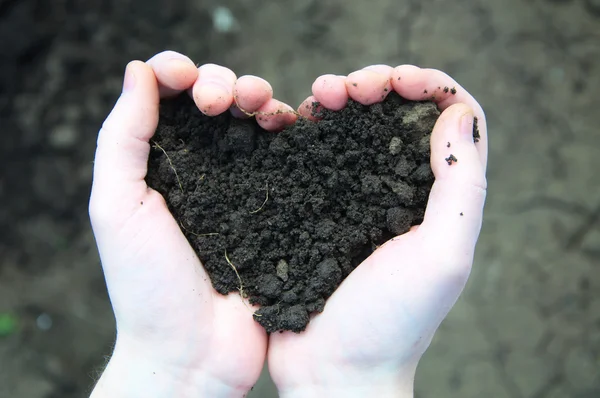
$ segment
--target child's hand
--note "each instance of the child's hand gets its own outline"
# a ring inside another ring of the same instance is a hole
[[[165,52],[156,56],[146,63],[133,62],[128,65],[122,95],[100,131],[95,159],[94,180],[90,204],[90,215],[118,328],[116,345],[112,359],[93,393],[93,397],[215,397],[242,396],[251,388],[260,374],[266,354],[267,340],[265,332],[252,318],[252,310],[243,303],[239,295],[222,296],[215,292],[205,271],[168,209],[162,196],[146,186],[145,179],[151,138],[157,128],[159,97],[173,95],[188,89],[201,110],[211,116],[227,111],[235,100],[248,113],[258,111],[270,112],[290,108],[272,98],[272,89],[264,80],[249,76],[238,79],[229,69],[214,65],[206,65],[197,69],[191,60],[177,53]],[[275,130],[295,120],[295,115],[288,113],[265,118],[260,122],[265,128]]]
[[[243,111],[233,110],[239,116],[261,112],[260,125],[273,131],[295,121],[294,113],[276,113],[291,108],[272,98],[272,90],[266,81],[250,76],[237,79],[230,70],[210,64],[197,69],[187,57],[170,52],[157,55],[146,64],[137,61],[129,65],[122,95],[99,135],[90,213],[117,322],[118,334],[114,355],[92,396],[169,396],[242,396],[256,382],[266,354],[267,337],[238,295],[221,296],[215,293],[202,266],[168,210],[161,195],[147,187],[144,181],[150,140],[157,126],[159,96],[169,96],[189,89],[200,110],[211,116],[227,111],[235,101]],[[283,396],[382,396],[412,393],[412,379],[418,361],[440,323],[461,292],[470,271],[475,244],[479,234],[486,187],[487,140],[485,118],[480,106],[465,90],[441,72],[408,66],[395,68],[376,66],[342,77],[330,75],[319,78],[313,86],[313,95],[298,110],[303,114],[314,99],[329,109],[341,109],[350,97],[366,105],[379,101],[392,89],[410,100],[434,99],[444,111],[433,132],[431,164],[436,178],[423,225],[381,247],[351,274],[329,300],[324,313],[316,316],[303,334],[273,334],[269,350],[271,373]],[[473,143],[473,114],[479,118],[480,141]],[[452,154],[459,161],[448,163],[446,159]]]
[[[486,190],[487,131],[484,113],[474,98],[448,76],[437,70],[422,69],[407,65],[393,69],[388,66],[375,66],[353,73],[346,77],[330,75],[320,77],[313,86],[313,96],[305,100],[305,105],[317,100],[325,107],[335,110],[343,108],[350,97],[364,104],[379,102],[392,89],[409,100],[424,100],[433,98],[443,112],[436,125],[431,138],[431,166],[435,175],[435,181],[429,200],[424,222],[407,233],[388,242],[377,250],[349,276],[327,302],[324,312],[315,316],[304,333],[298,335],[288,332],[271,335],[268,355],[270,371],[282,397],[412,397],[414,375],[418,361],[428,346],[436,330],[459,296],[468,278],[480,229]],[[473,116],[477,117],[481,138],[475,143],[473,137]],[[449,164],[447,160],[451,154],[458,160]],[[301,105],[300,112],[307,108]]]

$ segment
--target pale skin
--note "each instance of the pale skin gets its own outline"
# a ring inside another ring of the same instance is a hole
[[[274,98],[269,82],[254,76],[237,77],[230,69],[210,64],[197,68],[189,58],[174,52],[162,52],[146,62],[135,61],[127,65],[123,93],[99,133],[90,206],[90,215],[117,324],[117,341],[111,358],[91,397],[244,397],[257,380],[267,356],[271,374],[282,397],[412,397],[416,367],[439,325],[455,303],[468,278],[481,225],[486,191],[487,132],[484,112],[472,96],[448,76],[440,71],[407,65],[397,66],[374,65],[345,76],[323,75],[312,85],[312,94],[296,111]],[[316,100],[328,109],[342,110],[349,97],[367,105],[381,101],[392,90],[411,100],[434,99],[442,112],[431,138],[431,163],[435,179],[423,224],[381,246],[348,277],[328,301],[323,313],[314,316],[306,331],[299,334],[289,332],[273,334],[270,338],[252,318],[252,310],[237,294],[219,295],[212,287],[204,269],[168,209],[161,195],[147,187],[144,180],[152,135],[157,127],[159,99],[188,91],[201,111],[211,116],[230,111],[237,117],[255,117],[262,127],[275,133],[300,117],[312,117],[305,106]],[[472,137],[473,115],[478,117],[481,140],[475,144]],[[451,152],[459,161],[450,165],[444,160]],[[456,94],[444,92],[443,87],[456,88]]]

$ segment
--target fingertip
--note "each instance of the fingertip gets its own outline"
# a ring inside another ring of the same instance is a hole
[[[463,103],[459,103],[453,105],[442,111],[434,126],[431,137],[432,149],[438,147],[438,144],[441,144],[448,140],[452,142],[460,142],[461,136],[459,130],[461,120],[464,115],[473,117],[473,111],[471,107]],[[471,138],[470,142],[473,142],[472,137]]]
[[[442,111],[452,104],[459,102],[466,102],[466,92],[457,82],[444,72],[436,69],[421,68],[411,65],[403,65],[395,68],[391,79],[395,91],[399,93],[404,98],[415,101],[430,100],[436,103]]]
[[[198,68],[198,77],[192,88],[192,96],[200,111],[209,116],[216,116],[228,110],[233,103],[233,87],[236,80],[236,76],[230,69],[214,64],[206,64]]]
[[[189,59],[170,59],[167,64],[167,73],[171,72],[165,76],[157,76],[160,82],[171,82],[170,87],[179,91],[182,91],[192,86],[198,76],[198,70],[193,62]]]
[[[389,77],[380,73],[371,70],[363,69],[349,74],[345,81],[348,94],[352,99],[364,105],[369,105],[383,101],[392,89]]]
[[[208,63],[210,64],[205,64],[198,67],[199,79],[204,79],[208,80],[217,79],[222,81],[231,86],[234,84],[237,78],[236,74],[230,69],[216,64],[212,64]]]
[[[273,90],[271,85],[265,80],[256,76],[247,75],[241,77],[234,82],[233,95],[237,107],[244,113],[253,113],[273,97]]]
[[[315,121],[319,120],[314,115],[316,105],[317,109],[321,106],[315,96],[310,96],[304,100],[298,108],[297,112],[303,117],[310,120]]]
[[[435,179],[429,197],[423,223],[417,232],[433,242],[439,242],[438,247],[439,253],[457,259],[469,260],[473,253],[474,247],[480,230],[487,186],[484,168],[472,136],[473,120],[473,109],[466,104],[454,104],[446,109],[440,116],[433,130],[431,140],[431,166]],[[447,230],[452,230],[452,237],[448,239]]]
[[[133,60],[127,63],[125,70],[127,70],[125,71],[136,69],[147,69],[146,67],[147,65],[143,62],[139,60]]]
[[[122,87],[122,94],[132,91],[135,87],[136,83],[136,73],[135,75],[136,63],[137,61],[130,61],[125,68]]]
[[[131,94],[136,97],[135,101],[128,101],[122,105],[118,103],[115,109],[119,109],[126,104],[128,106],[140,105],[141,106],[157,105],[159,100],[158,95],[158,86],[155,76],[151,67],[142,61],[135,60],[128,63],[125,69],[123,84],[123,94]]]
[[[247,119],[253,116],[253,114],[240,110],[235,104],[235,99],[234,102],[230,108],[230,112],[232,116],[238,119]]]
[[[127,63],[123,84],[123,92],[117,103],[105,121],[103,131],[115,135],[112,139],[125,138],[132,136],[142,141],[148,141],[153,134],[158,120],[158,110],[159,96],[157,80],[151,67],[144,62],[135,60]]]
[[[365,70],[370,70],[391,78],[391,76],[394,70],[391,66],[382,64],[374,64],[376,65],[371,65],[364,68],[362,69]]]
[[[441,114],[445,114],[445,118],[454,118],[459,117],[466,114],[470,114],[473,115],[473,109],[468,104],[462,103],[455,103],[457,104],[453,104],[447,108]]]
[[[345,79],[346,78],[330,74],[319,76],[312,85],[312,92],[317,101],[321,103],[325,108],[336,111],[343,109],[346,105],[348,101],[348,94],[345,83]]]
[[[210,85],[199,85],[193,89],[193,98],[196,105],[201,112],[208,116],[216,116],[228,110],[233,105],[233,96],[229,91],[221,87]]]
[[[171,59],[191,60],[186,56],[178,52],[170,50],[166,50],[156,54],[145,62],[151,65],[154,65],[163,61]]]
[[[296,112],[288,105],[274,99],[271,99],[258,110],[255,117],[259,125],[266,130],[271,131],[279,131],[289,125],[293,124],[297,119]]]
[[[415,82],[415,78],[421,73],[422,69],[417,66],[407,64],[405,65],[401,65],[394,68],[391,75],[391,83],[393,88],[397,93],[406,98],[412,100],[420,100],[428,97],[428,93],[424,91],[420,86],[418,92],[412,88],[416,86]]]
[[[437,69],[422,69],[413,65],[402,65],[395,68],[393,72],[391,81],[395,91],[404,98],[415,101],[423,101],[427,100],[435,102],[440,110],[444,110],[455,104],[461,103],[468,104],[473,110],[478,120],[478,126],[480,133],[480,137],[477,146],[481,158],[485,168],[487,164],[487,128],[485,115],[481,106],[472,95],[447,74]]]
[[[159,93],[157,80],[151,67],[143,61],[131,61],[126,68],[122,94],[101,127],[98,138],[94,167],[94,184],[96,191],[108,196],[115,191],[114,187],[142,183],[146,174],[149,147],[148,142],[155,132],[158,122]]]
[[[434,127],[431,137],[431,168],[437,180],[450,179],[485,188],[486,184],[483,165],[473,139],[473,128],[474,112],[472,108],[465,104],[454,104],[442,112]]]
[[[198,70],[191,59],[179,53],[172,51],[165,51],[154,56],[146,62],[153,70],[159,84],[159,88],[161,97],[167,97],[175,95],[187,89],[193,85],[198,76]]]

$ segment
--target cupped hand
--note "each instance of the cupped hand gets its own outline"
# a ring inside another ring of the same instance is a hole
[[[356,268],[329,299],[323,313],[316,315],[302,334],[287,332],[273,334],[270,338],[268,359],[270,371],[282,397],[383,397],[412,396],[414,375],[418,362],[440,324],[456,301],[466,283],[472,264],[475,246],[480,230],[486,191],[487,134],[485,116],[480,106],[467,91],[442,72],[408,65],[395,68],[377,64],[346,76],[326,75],[315,80],[312,95],[300,106],[299,111],[309,117],[310,104],[317,101],[326,108],[338,110],[344,107],[349,97],[366,105],[381,101],[391,90],[410,100],[434,100],[442,112],[431,136],[431,165],[435,178],[423,223],[406,234],[391,239]],[[475,143],[473,136],[474,115],[477,119],[481,138]],[[449,164],[447,158],[452,154],[458,160]]]
[[[237,77],[231,70],[212,64],[196,67],[189,58],[175,52],[163,52],[145,63],[137,61],[130,63],[126,70],[122,94],[99,133],[94,168],[94,177],[89,211],[117,324],[117,339],[113,356],[93,393],[93,397],[214,397],[243,396],[257,380],[264,362],[267,346],[267,337],[264,331],[252,318],[252,312],[238,295],[223,296],[216,293],[199,260],[170,213],[162,196],[146,186],[145,179],[151,138],[157,126],[160,98],[188,91],[201,111],[209,115],[216,115],[234,108],[234,113],[241,117],[258,112],[262,115],[259,122],[265,129],[276,130],[295,119],[294,113],[277,113],[290,107],[272,98],[272,88],[264,80],[251,76]]]

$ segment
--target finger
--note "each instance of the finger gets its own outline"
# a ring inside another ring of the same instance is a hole
[[[316,111],[319,112],[319,109],[322,109],[320,103],[315,110],[315,103],[319,103],[315,96],[310,96],[305,100],[304,100],[298,108],[298,113],[305,118],[313,121],[317,121],[319,119],[312,114]]]
[[[196,104],[200,111],[209,116],[215,116],[224,112],[230,108],[233,102],[233,88],[236,81],[236,76],[230,69],[214,64],[206,64],[197,69],[199,70],[198,78],[195,82],[191,90],[192,96]]]
[[[269,131],[279,131],[289,125],[293,124],[297,120],[297,116],[292,108],[288,105],[274,99],[272,99],[259,108],[255,117],[260,126]]]
[[[247,117],[252,114],[271,99],[273,95],[273,90],[270,84],[265,80],[255,76],[246,75],[241,77],[234,82],[233,94],[235,106],[231,109],[235,117]],[[236,110],[240,112],[235,112]]]
[[[134,61],[127,66],[122,93],[115,106],[103,125],[99,133],[95,158],[92,194],[90,212],[96,213],[105,209],[111,212],[117,213],[117,208],[125,212],[138,207],[140,201],[148,191],[144,180],[147,170],[147,164],[150,146],[149,141],[156,129],[158,122],[159,92],[157,81],[152,68],[144,62]],[[119,217],[118,213],[113,215]]]
[[[349,96],[356,101],[364,105],[369,105],[383,101],[392,89],[389,76],[369,69],[363,69],[349,74],[346,80],[346,86]]]
[[[455,260],[472,259],[475,246],[481,226],[483,208],[487,189],[484,168],[472,136],[473,120],[474,115],[471,108],[463,104],[455,104],[446,109],[438,119],[431,136],[431,165],[435,180],[429,198],[424,221],[417,231],[434,245],[439,254]]]
[[[312,86],[312,92],[315,99],[326,108],[335,111],[343,109],[346,105],[348,101],[348,94],[345,82],[345,77],[328,74],[329,75],[323,75],[316,79]]]
[[[170,97],[176,95],[192,86],[198,77],[198,70],[194,63],[187,57],[179,53],[172,51],[164,51],[152,57],[146,62],[153,70],[159,85],[159,93],[161,98]]]
[[[391,76],[394,70],[391,66],[382,64],[378,64],[374,65],[370,65],[362,69],[366,70],[370,70],[379,73],[388,77],[389,78],[391,78]]]
[[[433,69],[423,69],[410,65],[403,65],[395,68],[391,77],[391,81],[394,89],[398,94],[407,99],[416,101],[431,100],[435,102],[441,110],[445,110],[451,105],[459,103],[464,103],[473,109],[475,115],[478,119],[478,127],[481,138],[476,144],[478,150],[485,170],[487,166],[488,148],[487,127],[485,114],[482,108],[472,95],[471,95],[453,79],[443,72]]]

